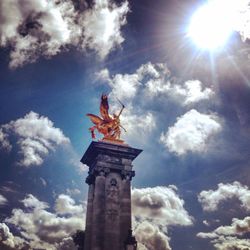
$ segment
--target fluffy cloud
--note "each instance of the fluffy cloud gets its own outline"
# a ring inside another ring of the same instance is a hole
[[[2,244],[4,245],[14,249],[21,249],[26,245],[27,245],[23,239],[17,236],[14,236],[10,231],[8,226],[4,223],[0,223],[0,247]]]
[[[203,87],[203,85],[200,81],[196,80],[190,80],[183,83],[178,82],[175,78],[171,77],[171,74],[166,64],[159,63],[155,64],[149,62],[140,66],[134,73],[130,74],[117,74],[113,76],[110,76],[108,69],[104,69],[97,74],[97,79],[107,81],[112,89],[112,95],[122,100],[126,99],[133,99],[140,90],[143,98],[154,98],[158,96],[163,95],[168,98],[184,106],[204,100],[210,99],[214,94],[213,90],[207,87]]]
[[[172,186],[168,187],[157,187],[151,188],[133,189],[132,192],[132,201],[131,199],[132,205],[133,215],[141,220],[147,219],[159,225],[165,226],[170,225],[192,225],[192,219],[184,207],[184,201],[178,197],[176,191],[176,187]]]
[[[241,239],[234,237],[221,237],[213,241],[215,248],[219,250],[246,250],[250,249],[250,240],[248,239]]]
[[[189,104],[198,102],[202,100],[207,100],[211,98],[214,94],[214,93],[210,88],[206,88],[202,89],[202,84],[200,81],[196,80],[192,80],[185,82],[183,86],[175,85],[170,92],[171,93],[172,91],[173,96],[176,96],[179,100],[183,99],[184,100],[183,103],[184,106],[189,105]]]
[[[82,230],[84,226],[84,218],[83,218],[85,211],[84,207],[80,205],[75,205],[75,202],[69,196],[61,194],[56,201],[56,213],[48,212],[49,206],[47,203],[40,201],[35,197],[29,193],[22,201],[26,210],[18,209],[13,209],[11,217],[5,219],[5,223],[10,224],[16,227],[24,241],[32,248],[42,248],[55,250],[59,248],[62,249],[67,249],[65,245],[72,245],[72,241],[69,237],[78,230]],[[11,232],[8,238],[11,238]],[[61,248],[63,244],[65,247]]]
[[[239,199],[242,204],[242,205],[248,212],[250,209],[250,192],[249,188],[236,181],[231,184],[230,183],[226,184],[222,183],[218,184],[218,189],[214,190],[203,191],[199,194],[198,199],[202,206],[205,211],[213,211],[217,210],[220,203],[226,200],[234,198],[234,197]]]
[[[241,250],[248,249],[250,246],[250,240],[248,239],[238,238],[235,236],[241,236],[241,238],[245,234],[250,232],[250,217],[246,217],[242,220],[234,218],[231,225],[227,226],[221,226],[210,232],[207,233],[201,232],[196,235],[201,238],[209,238],[214,245],[216,249],[220,250],[243,249]]]
[[[207,100],[211,98],[214,94],[214,92],[209,88],[205,88],[203,89],[202,83],[198,80],[191,80],[187,81],[182,84],[184,85],[171,83],[170,81],[166,82],[162,79],[158,79],[154,80],[151,80],[146,83],[146,85],[148,92],[149,96],[154,97],[160,94],[164,94],[168,97],[172,99],[183,106],[186,106],[190,104],[199,102],[203,100]]]
[[[214,94],[213,90],[204,86],[199,80],[191,80],[183,83],[172,77],[170,72],[166,64],[159,63],[155,64],[149,62],[142,65],[132,73],[128,74],[119,74],[111,75],[108,69],[104,69],[97,73],[96,74],[96,80],[106,82],[111,89],[110,97],[111,107],[113,107],[112,112],[121,109],[117,104],[117,98],[121,100],[127,105],[121,117],[121,121],[128,132],[125,136],[125,139],[135,138],[142,134],[146,133],[150,134],[156,126],[157,121],[155,111],[155,105],[161,105],[161,107],[165,107],[169,101],[182,106],[193,105],[199,102],[210,99]],[[146,138],[144,135],[142,138]]]
[[[169,241],[170,239],[167,235],[167,227],[175,225],[184,226],[192,225],[192,219],[184,207],[184,201],[178,197],[177,192],[176,194],[177,188],[174,186],[167,187],[159,187],[149,188],[133,189],[132,192],[132,198],[131,198],[133,215],[134,220],[135,234],[137,240],[139,244],[137,249],[144,250],[158,249],[161,250],[170,250]]]
[[[1,2],[1,46],[5,46],[10,45],[12,49],[10,55],[10,67],[14,68],[22,65],[27,62],[34,62],[39,56],[41,54],[45,56],[52,56],[58,53],[62,48],[64,46],[73,42],[72,40],[75,38],[75,34],[81,34],[80,26],[78,27],[73,23],[77,16],[74,10],[74,8],[70,1],[60,1],[57,3],[53,1],[40,0],[36,1],[28,0],[21,2],[14,0],[5,0]]]
[[[205,234],[207,233],[201,233],[198,235],[202,238],[206,237],[206,236],[210,238],[217,237],[217,235],[242,235],[246,233],[250,232],[250,217],[246,217],[242,220],[235,218],[233,218],[232,223],[230,226],[221,226],[217,228],[212,233]]]
[[[121,26],[126,25],[126,16],[129,10],[128,3],[126,0],[120,6],[116,6],[115,4],[108,0],[94,0],[95,3],[92,9],[85,11],[82,24],[84,28],[84,37],[83,44],[89,48],[95,50],[99,55],[102,58],[106,57],[109,52],[116,46],[121,44],[124,40],[120,30]]]
[[[145,221],[138,225],[138,226],[135,231],[136,240],[138,241],[138,250],[149,250],[153,249],[162,250],[171,250],[171,249],[169,245],[169,239],[165,234],[160,231],[158,227],[146,221]]]
[[[7,200],[4,196],[0,194],[0,206],[7,204],[8,201]]]
[[[206,239],[210,239],[214,245],[216,249],[221,250],[225,250],[238,249],[240,250],[249,249],[250,245],[250,239],[244,239],[245,234],[250,233],[250,218],[249,216],[242,219],[233,218],[231,225],[225,226],[220,226],[217,228],[210,232],[201,232],[197,234],[198,237]],[[226,200],[234,198],[238,198],[244,208],[248,211],[250,210],[250,192],[249,188],[236,181],[231,184],[224,184],[222,183],[218,184],[218,189],[214,190],[203,191],[199,194],[198,199],[202,206],[205,211],[214,211],[218,209],[220,203]]]
[[[112,80],[110,80],[110,85],[112,89],[112,95],[122,100],[134,98],[141,83],[140,82],[140,76],[137,74],[126,74],[124,75],[118,74],[114,76]]]
[[[135,109],[130,105],[123,111],[123,114],[120,119],[121,120],[121,124],[125,127],[126,131],[127,132],[123,135],[125,139],[129,137],[134,138],[138,138],[138,135],[142,141],[146,134],[151,132],[156,126],[155,118],[153,114],[150,111],[142,113]],[[117,110],[119,110],[118,107]]]
[[[208,114],[204,114],[200,113],[194,109],[192,109],[179,118],[177,118],[177,122],[173,126],[168,129],[167,133],[162,133],[160,138],[160,142],[161,142],[172,152],[174,152],[179,155],[185,155],[188,151],[195,152],[203,152],[207,150],[207,145],[211,137],[220,131],[222,127],[219,121],[219,118],[215,115]]]
[[[95,50],[103,58],[116,46],[122,43],[124,39],[121,34],[120,29],[126,22],[126,15],[129,10],[127,0],[119,6],[116,6],[113,2],[106,0],[98,0],[94,1],[93,8],[82,12],[75,9],[73,4],[70,0],[62,1],[53,1],[39,0],[35,1],[29,0],[22,1],[14,0],[5,0],[0,2],[0,24],[0,46],[4,47],[11,46],[10,60],[10,67],[14,68],[22,65],[28,62],[35,62],[40,55],[48,57],[58,54],[61,50],[65,50],[70,44],[84,50],[88,48]]]
[[[64,194],[60,194],[62,195],[59,195],[56,201],[55,207],[55,211],[59,214],[61,215],[68,214],[80,214],[83,212],[82,207],[82,205],[75,205],[75,201],[69,196]]]
[[[48,118],[31,111],[22,118],[12,121],[7,124],[1,126],[2,131],[8,136],[12,135],[16,137],[17,141],[18,151],[22,158],[19,162],[20,165],[27,167],[34,165],[41,165],[45,156],[51,151],[55,150],[56,146],[68,144],[70,141],[63,133],[59,128],[55,128],[53,122],[48,119]]]
[[[0,148],[8,152],[11,151],[12,147],[9,141],[8,136],[7,134],[2,131],[4,130],[0,128]]]

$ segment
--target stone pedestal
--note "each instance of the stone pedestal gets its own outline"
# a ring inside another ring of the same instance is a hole
[[[131,181],[135,173],[132,169],[132,161],[143,151],[128,146],[104,142],[94,142],[93,140],[80,162],[89,166],[88,178],[87,176],[86,181],[89,186],[85,234],[85,243],[84,250],[125,250],[125,242],[128,236],[128,233],[131,228]]]

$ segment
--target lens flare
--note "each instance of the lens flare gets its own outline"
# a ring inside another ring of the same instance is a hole
[[[192,17],[191,20],[188,32],[189,35],[197,46],[203,49],[213,50],[223,46],[227,42],[234,30],[234,25],[236,17],[237,9],[237,1],[223,0],[214,0],[208,2],[197,10]]]

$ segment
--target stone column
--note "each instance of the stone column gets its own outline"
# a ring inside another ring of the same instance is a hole
[[[121,250],[123,246],[124,248],[124,244],[127,237],[128,232],[131,228],[131,184],[131,180],[134,175],[134,171],[123,171],[122,176],[123,177],[122,184],[122,194],[121,205],[120,224],[121,238],[120,240]]]
[[[94,189],[94,184],[92,183],[91,176],[88,176],[87,180],[86,181],[89,185],[88,197],[87,204],[86,222],[85,229],[84,250],[91,250],[91,240],[92,231],[93,207]]]
[[[105,217],[105,179],[106,179],[105,175],[103,171],[102,171],[96,176],[95,183],[94,197],[93,204],[93,214],[92,235],[91,250],[103,250],[104,240]]]
[[[120,223],[120,211],[121,189],[121,176],[117,173],[111,173],[107,176],[106,181],[106,201],[105,222],[105,233],[104,250],[119,250],[120,248],[120,229],[119,231]]]
[[[89,175],[86,181],[89,185],[89,193],[87,209],[86,223],[85,244],[86,250],[124,250],[125,245],[124,244],[128,236],[128,233],[131,228],[131,179],[136,174],[132,170],[132,161],[140,154],[142,150],[133,148],[128,146],[115,143],[109,143],[99,141],[101,142],[92,142],[82,158],[81,163],[89,165]]]

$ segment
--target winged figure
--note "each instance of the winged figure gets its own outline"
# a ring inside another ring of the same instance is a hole
[[[121,130],[120,128],[122,128],[126,131],[122,126],[120,123],[120,119],[119,118],[125,106],[118,100],[122,106],[122,107],[118,115],[115,114],[111,115],[109,113],[109,108],[108,99],[107,95],[103,94],[102,94],[101,98],[100,109],[100,113],[101,117],[98,116],[93,114],[87,114],[87,115],[91,120],[94,124],[95,125],[89,128],[92,138],[94,139],[96,138],[95,134],[95,130],[104,135],[103,139],[114,140],[120,140]]]

